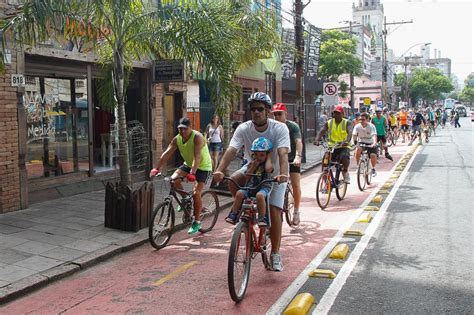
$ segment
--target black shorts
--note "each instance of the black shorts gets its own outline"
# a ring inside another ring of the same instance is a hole
[[[377,148],[375,147],[365,147],[361,149],[364,150],[368,152],[369,156],[371,155],[369,154],[375,154],[376,156],[377,152]],[[367,145],[369,144],[364,144]]]
[[[206,183],[210,173],[210,171],[205,171],[197,169],[195,176],[196,176],[196,180],[201,183]],[[179,169],[187,173],[188,175],[191,171],[191,168],[188,166],[184,164],[180,166]]]
[[[401,127],[400,127],[402,131],[408,131],[409,130],[409,126],[407,125],[401,125]]]
[[[399,127],[396,125],[391,125],[390,128],[392,131],[397,128]]]
[[[350,149],[348,148],[337,148],[339,149],[335,149],[332,155],[331,160],[333,161],[340,162],[342,158],[346,157],[347,158],[349,159],[350,157]]]
[[[381,142],[380,141],[384,144],[386,143],[386,137],[385,135],[381,136],[382,135],[377,135],[377,142]]]
[[[290,164],[289,167],[289,173],[301,173],[301,170],[299,166],[295,166],[294,164]]]

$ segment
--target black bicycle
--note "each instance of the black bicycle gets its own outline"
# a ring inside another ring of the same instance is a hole
[[[323,160],[322,167],[322,172],[318,179],[316,189],[316,196],[317,202],[321,209],[325,209],[328,205],[331,197],[331,193],[333,188],[335,189],[338,200],[343,200],[346,194],[347,190],[347,183],[343,179],[339,178],[342,177],[342,164],[331,159],[333,154],[334,150],[342,147],[341,144],[337,144],[337,145],[331,148],[326,143],[322,143],[326,150]],[[334,173],[333,168],[335,171]]]
[[[368,149],[373,147],[373,146],[360,143],[358,145],[362,150],[361,155],[358,166],[357,173],[357,180],[360,191],[364,191],[364,190],[366,186],[371,184],[372,176],[372,168],[370,158],[368,151]]]
[[[163,202],[157,205],[152,213],[149,228],[149,240],[152,246],[158,250],[166,246],[170,239],[174,231],[176,215],[174,209],[173,201],[175,201],[183,212],[182,221],[185,225],[190,225],[193,221],[193,197],[192,192],[174,188],[174,183],[178,180],[185,180],[187,177],[178,177],[174,179],[172,177],[168,177],[158,174],[157,177],[164,177],[164,181],[170,184],[170,190],[168,196],[166,196]],[[200,232],[203,233],[209,232],[214,226],[218,218],[219,202],[216,192],[208,190],[201,193],[202,207],[200,218],[201,224]]]

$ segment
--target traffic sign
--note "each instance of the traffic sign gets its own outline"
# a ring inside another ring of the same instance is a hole
[[[377,107],[383,107],[383,101],[382,100],[378,100],[377,103]]]
[[[365,105],[368,106],[366,105],[371,105],[371,98],[367,97],[365,97],[364,100],[364,105]]]
[[[327,83],[324,83],[323,86],[324,95],[328,96],[332,96],[337,95],[337,90],[338,92],[337,86],[335,83],[331,82]]]

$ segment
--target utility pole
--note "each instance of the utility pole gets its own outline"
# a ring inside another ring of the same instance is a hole
[[[304,51],[303,30],[302,19],[303,9],[303,5],[302,0],[295,0],[294,5],[295,19],[295,23],[294,27],[295,31],[295,50],[296,48],[295,72],[296,76],[295,80],[296,100],[297,116],[297,121],[302,133],[303,151],[302,158],[302,162],[306,162],[305,136],[304,117]]]
[[[404,100],[407,104],[408,106],[409,102],[408,97],[409,97],[408,88],[408,77],[407,72],[408,62],[408,58],[409,57],[405,56],[404,71],[404,79],[405,77],[404,84]]]
[[[351,114],[354,114],[354,76],[352,72],[350,72],[350,100]],[[349,21],[349,31],[350,37],[352,40],[352,26],[353,22],[351,21]],[[362,56],[364,55],[364,51],[363,44],[362,45]],[[363,35],[363,31],[362,29],[362,33]]]

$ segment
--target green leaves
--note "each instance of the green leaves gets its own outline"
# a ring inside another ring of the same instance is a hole
[[[454,89],[454,88],[450,80],[445,76],[444,76],[440,70],[431,68],[426,69],[418,69],[414,70],[412,77],[409,81],[409,85],[410,95],[412,99],[417,100],[423,99],[425,101],[430,102],[442,98],[442,93],[448,93]]]
[[[464,83],[464,87],[459,96],[460,100],[464,101],[465,102],[469,102],[471,105],[474,101],[474,86],[470,85],[469,84],[470,81],[474,80],[474,72],[471,72],[465,80]]]

